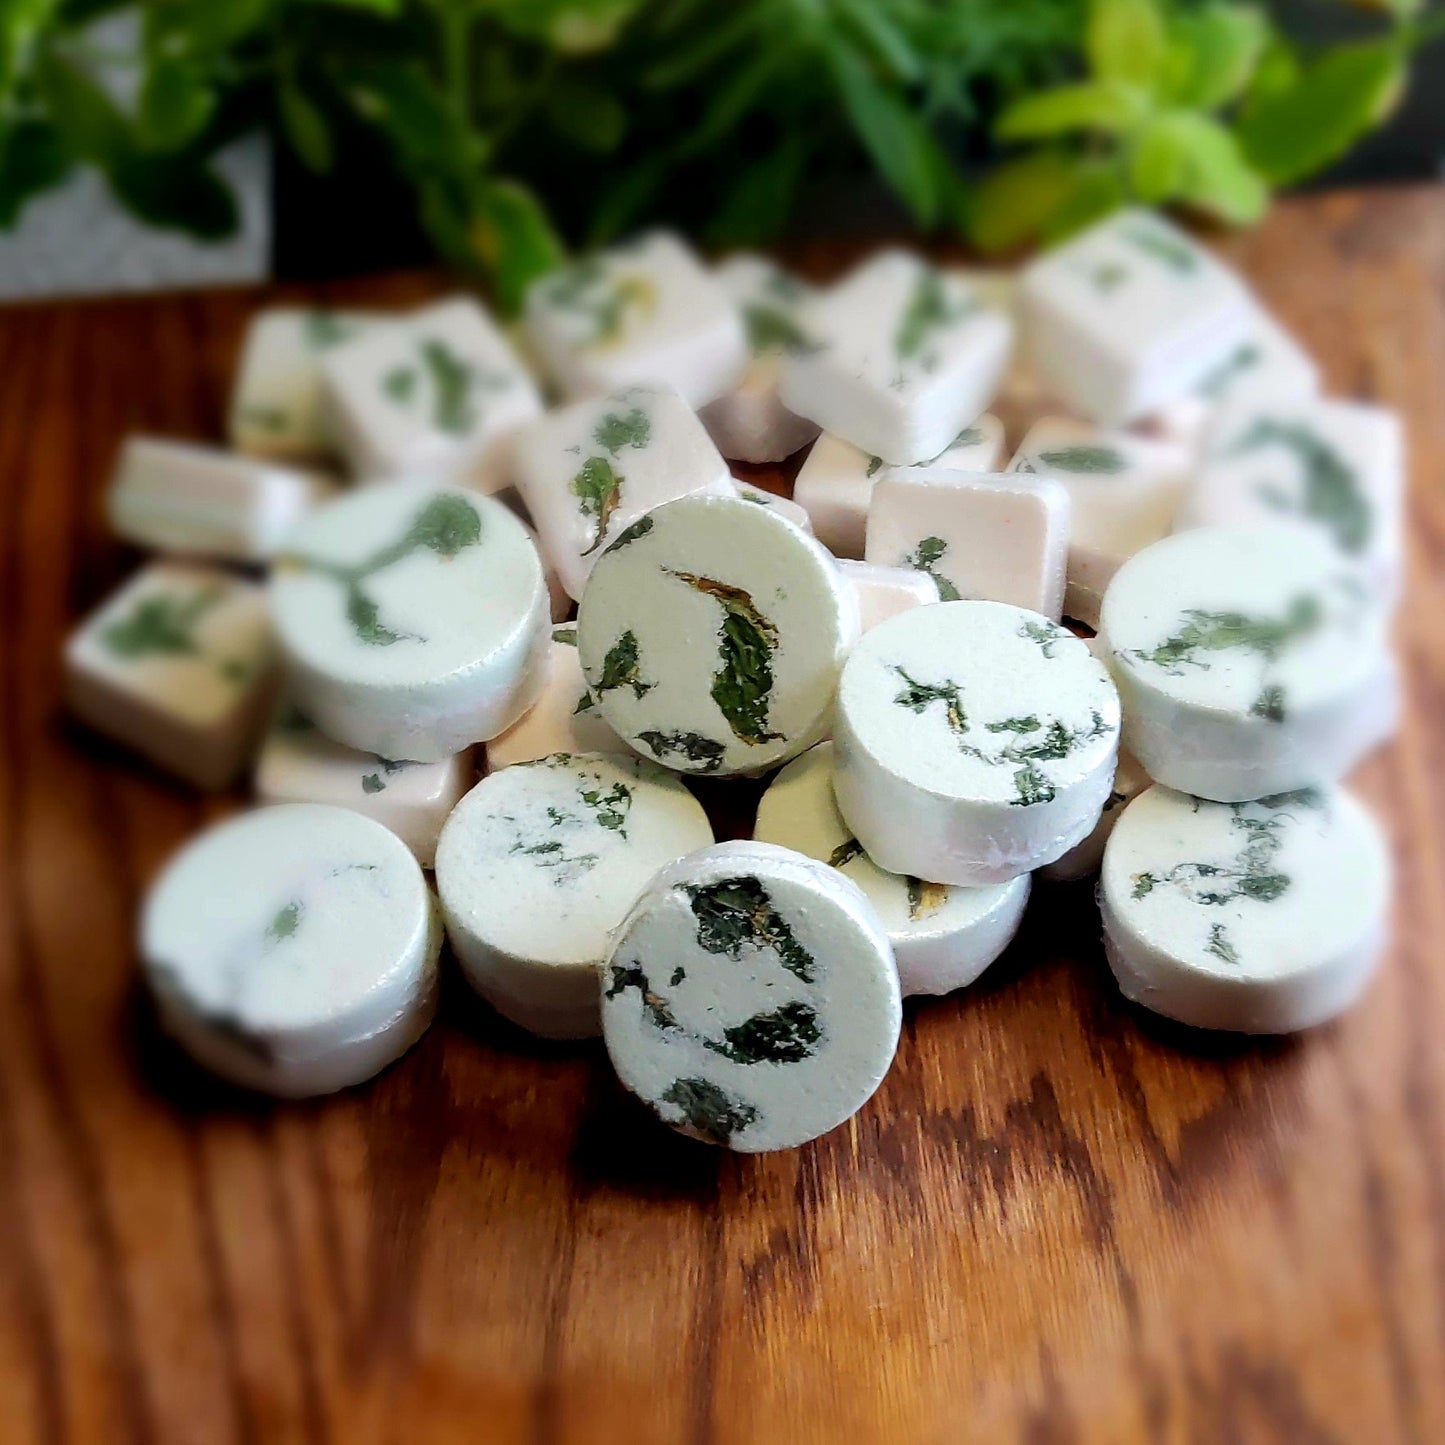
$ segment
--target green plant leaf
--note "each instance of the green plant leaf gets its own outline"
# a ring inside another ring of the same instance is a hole
[[[7,95],[22,69],[35,41],[44,31],[59,7],[59,0],[7,0],[0,8],[0,100]]]
[[[1119,167],[1109,161],[1081,162],[1075,173],[1072,186],[1060,205],[1048,216],[1042,228],[1043,239],[1050,242],[1059,241],[1087,227],[1125,204],[1128,198],[1126,188]]]
[[[1129,179],[1132,190],[1139,199],[1152,204],[1158,204],[1174,198],[1183,181],[1187,160],[1187,144],[1178,132],[1174,113],[1166,113],[1152,119],[1143,129],[1129,155]]]
[[[170,151],[180,148],[200,133],[215,111],[217,100],[216,91],[200,68],[185,60],[159,57],[150,65],[141,89],[137,114],[137,135],[142,148],[158,151]]]
[[[885,179],[923,225],[931,225],[939,212],[939,165],[934,153],[937,145],[921,121],[896,94],[879,84],[851,48],[833,38],[823,49],[839,97],[861,143]]]
[[[121,161],[131,148],[127,120],[109,96],[83,68],[53,53],[47,53],[38,59],[35,71],[37,84],[48,113],[64,141],[76,156],[107,169]]]
[[[627,129],[627,112],[621,102],[606,90],[578,79],[563,77],[548,89],[546,112],[551,128],[560,136],[583,149],[603,153],[614,151],[621,143]]]
[[[1192,112],[1179,112],[1170,117],[1172,133],[1182,150],[1183,172],[1173,194],[1181,201],[1234,224],[1248,224],[1261,218],[1269,200],[1269,189],[1243,153],[1235,135],[1213,118]]]
[[[490,179],[474,193],[469,239],[472,252],[488,269],[499,306],[510,315],[518,310],[531,283],[556,268],[565,260],[565,250],[545,210],[532,192],[517,182]]]
[[[975,189],[970,201],[967,230],[970,241],[985,253],[1007,250],[1035,237],[1076,190],[1081,162],[1074,154],[1061,150],[1045,149],[1003,163],[989,172]]]
[[[219,240],[234,233],[239,217],[234,195],[216,173],[202,161],[186,156],[177,157],[137,155],[124,158],[107,172],[113,190],[126,207],[148,224],[179,230],[199,240]]]
[[[791,133],[753,165],[740,169],[705,232],[708,241],[715,246],[740,246],[760,243],[783,230],[793,211],[799,183],[809,151],[806,139],[801,133]]]
[[[277,91],[277,111],[286,137],[302,162],[313,172],[323,174],[330,171],[334,162],[334,147],[329,123],[322,109],[306,94],[294,72],[282,72]]]
[[[1161,76],[1166,50],[1166,36],[1163,16],[1156,0],[1092,0],[1085,32],[1085,51],[1091,72],[1097,79],[1118,81],[1152,91]]]
[[[888,7],[877,4],[874,0],[840,0],[841,19],[897,80],[909,84],[917,82],[922,73],[922,63],[907,30],[894,19]]]
[[[995,127],[995,134],[1004,141],[1046,138],[1082,131],[1095,131],[1113,134],[1124,133],[1136,127],[1147,111],[1147,96],[1136,86],[1114,80],[1098,80],[1066,84],[1022,97],[1004,110]]]
[[[1167,99],[1180,107],[1212,111],[1237,99],[1250,82],[1270,36],[1268,17],[1254,6],[1229,4],[1206,4],[1202,9],[1177,16],[1171,27],[1163,90]]]
[[[0,130],[0,230],[12,226],[29,200],[60,182],[70,171],[73,161],[72,152],[55,128],[45,120],[18,121]]]
[[[1239,137],[1245,156],[1260,175],[1277,186],[1292,183],[1333,162],[1386,115],[1399,93],[1405,77],[1405,57],[1401,45],[1393,38],[1347,45],[1326,53],[1289,84],[1257,100],[1240,120]]]

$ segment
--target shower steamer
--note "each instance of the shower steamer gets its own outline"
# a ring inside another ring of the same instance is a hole
[[[726,393],[742,379],[749,361],[743,318],[733,299],[682,239],[670,233],[653,232],[578,261],[540,279],[527,290],[524,321],[530,345],[563,395],[570,398],[604,394],[635,384],[671,385],[692,407],[700,407]]]
[[[543,551],[555,567],[564,588],[573,599],[580,598],[592,566],[607,544],[643,513],[667,501],[702,490],[730,490],[731,480],[727,465],[690,407],[675,390],[662,386],[634,386],[603,398],[587,399],[552,412],[524,429],[515,440],[517,486],[537,529]]]
[[[542,565],[521,523],[500,502],[461,490],[400,483],[362,490],[316,511],[294,532],[269,584],[272,608],[296,703],[329,735],[353,748],[394,759],[433,763],[502,732],[529,707],[542,688],[551,625]]]
[[[1404,446],[1399,418],[1387,409],[1365,403],[1308,397],[1278,398],[1245,396],[1221,411],[1206,433],[1203,461],[1184,499],[1176,525],[1179,531],[1198,526],[1293,522],[1326,538],[1369,591],[1383,603],[1391,603],[1399,594],[1403,561]]]
[[[326,737],[296,708],[288,703],[279,710],[261,748],[253,776],[254,793],[262,803],[326,803],[353,809],[376,819],[404,841],[424,867],[432,867],[439,831],[454,806],[477,776],[469,751],[427,764],[389,759],[351,749]]]
[[[1099,634],[1124,702],[1124,743],[1156,782],[1220,802],[1240,801],[1338,779],[1394,729],[1398,686],[1380,608],[1367,596],[1328,541],[1290,525],[1207,528],[1176,534],[1145,549],[1119,569],[1104,599]]]
[[[1336,1016],[1357,998],[1378,962],[1385,936],[1390,884],[1388,851],[1374,821],[1350,795],[1337,786],[1272,795],[1252,802],[1214,803],[1158,786],[1148,789],[1124,810],[1106,846],[1100,891],[1107,958],[1124,995],[1148,1009],[1195,1027],[1254,1033],[1285,1033],[1310,1027]]]
[[[1050,620],[1025,609],[992,602],[949,602],[913,609],[868,632],[849,657],[839,685],[835,723],[835,789],[840,813],[873,862],[889,872],[971,887],[1002,883],[1057,859],[1091,832],[1111,791],[1120,726],[1119,698],[1105,668],[1084,642]]]
[[[1020,282],[1020,311],[1028,355],[1044,390],[1089,419],[1111,426],[1131,422],[1183,398],[1232,355],[1254,323],[1255,305],[1241,280],[1183,232],[1152,212],[1131,208],[1119,212],[1029,264]]]
[[[551,1038],[579,1038],[600,1032],[598,969],[609,951],[611,932],[658,869],[712,842],[712,830],[701,807],[677,776],[637,757],[556,754],[496,772],[473,788],[450,815],[437,850],[437,887],[451,946],[472,986],[499,1012],[524,1028]]]
[[[199,1063],[236,1084],[283,1097],[323,1094],[361,1082],[399,1058],[426,1030],[434,1014],[441,928],[419,865],[404,843],[379,823],[345,808],[298,803],[263,808],[216,825],[192,842],[168,865],[148,895],[142,915],[140,947],[144,972],[163,1026]]]
[[[681,771],[727,774],[761,771],[803,751],[826,732],[838,673],[860,629],[856,599],[825,549],[776,512],[733,495],[687,497],[650,511],[620,535],[600,556],[580,604],[577,635],[582,666],[593,699],[610,726],[637,751]]]
[[[871,455],[836,436],[821,435],[809,451],[794,482],[793,499],[808,512],[817,536],[837,557],[860,558],[863,554],[868,511],[877,480],[890,470],[881,457]],[[957,434],[945,450],[925,465],[976,474],[995,470],[1005,438],[1002,423],[994,416],[984,414]]]
[[[818,436],[818,426],[790,412],[779,398],[779,376],[784,356],[807,350],[810,344],[800,322],[800,311],[811,289],[766,258],[755,254],[738,254],[721,263],[713,274],[740,309],[747,336],[750,363],[735,388],[703,408],[700,418],[720,451],[730,459],[752,463],[781,461]]]
[[[906,252],[891,250],[867,260],[806,308],[801,319],[812,348],[786,358],[780,393],[786,407],[890,465],[912,465],[936,457],[986,410],[996,391],[1010,352],[1014,327],[1008,315],[985,305],[966,283]]]
[[[577,653],[576,626],[572,623],[553,627],[543,686],[535,703],[517,722],[486,744],[487,771],[492,771],[541,758],[553,753],[627,752],[626,746],[603,720],[584,678]]]
[[[460,484],[491,494],[509,483],[510,433],[542,412],[538,391],[505,336],[480,304],[470,297],[454,297],[335,347],[322,360],[323,396],[328,425],[357,477],[367,480],[383,480],[407,473]]]
[[[124,443],[107,496],[108,517],[116,534],[137,546],[240,563],[260,563],[269,560],[285,536],[307,511],[334,493],[334,485],[328,478],[202,445],[133,435]]]
[[[995,886],[974,888],[954,887],[885,872],[874,864],[838,813],[833,791],[833,744],[821,743],[782,769],[759,801],[754,838],[795,850],[836,868],[860,887],[876,910],[894,951],[903,995],[946,993],[972,983],[1009,943],[1020,925],[1031,886],[1027,873]]]
[[[603,974],[602,1025],[607,1049],[620,1079],[666,1123],[692,1136],[744,1153],[799,1146],[844,1122],[861,1108],[877,1089],[895,1054],[901,1021],[900,987],[889,942],[870,904],[856,886],[828,865],[764,842],[732,842],[708,848],[672,863],[651,881],[618,928]]]
[[[375,312],[270,306],[256,313],[248,326],[228,415],[228,437],[235,450],[259,457],[308,461],[327,455],[333,447],[323,414],[321,362],[325,355],[342,344],[397,324],[398,318]]]

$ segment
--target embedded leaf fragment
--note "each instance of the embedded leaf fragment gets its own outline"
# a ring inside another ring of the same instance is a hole
[[[627,838],[626,823],[633,801],[633,791],[623,783],[618,782],[605,791],[600,787],[579,789],[579,795],[585,806],[592,810],[594,819],[602,828],[619,833],[623,838]]]
[[[1169,270],[1178,276],[1191,276],[1199,270],[1199,258],[1191,247],[1155,227],[1144,225],[1135,225],[1122,230],[1123,238],[1137,251],[1161,263]]]
[[[304,341],[313,350],[320,351],[329,349],[350,339],[358,332],[356,326],[328,310],[315,310],[304,313],[301,319],[301,330]]]
[[[707,1048],[735,1062],[749,1065],[763,1062],[779,1064],[799,1062],[813,1054],[822,1033],[815,1011],[803,1002],[792,1002],[776,1010],[755,1015],[741,1024],[725,1028],[722,1041],[712,1039],[704,1040]]]
[[[679,1109],[686,1124],[704,1138],[721,1145],[729,1145],[734,1135],[754,1123],[759,1115],[756,1107],[705,1079],[697,1078],[679,1078],[663,1092],[661,1100]]]
[[[645,744],[660,761],[680,757],[698,765],[697,771],[707,773],[715,772],[721,765],[726,749],[723,743],[694,732],[646,730],[638,733],[638,740]]]
[[[942,702],[949,728],[961,738],[968,730],[968,721],[963,706],[960,686],[950,680],[940,683],[924,683],[917,680],[899,664],[892,669],[906,685],[894,699],[895,703],[921,715],[935,702]]]
[[[783,735],[769,730],[767,724],[773,679],[772,656],[778,641],[776,626],[756,608],[750,594],[744,589],[694,574],[669,570],[667,574],[717,601],[724,612],[719,637],[719,667],[712,677],[711,696],[737,738],[753,746],[779,739]]]
[[[1058,642],[1064,639],[1066,635],[1052,624],[1045,621],[1026,620],[1020,626],[1018,635],[1039,645],[1045,658],[1052,660],[1056,655],[1053,649]]]
[[[776,911],[766,890],[758,878],[744,875],[705,885],[685,887],[697,924],[697,943],[707,951],[738,959],[744,946],[774,950],[784,968],[805,982],[813,982],[815,963],[811,955],[797,942],[787,921]]]
[[[857,839],[850,837],[840,844],[833,850],[828,859],[828,865],[836,869],[842,869],[850,862],[863,855],[864,851],[862,846]]]
[[[106,626],[99,634],[100,643],[117,656],[130,659],[153,655],[197,655],[201,652],[195,630],[203,617],[223,599],[224,591],[219,587],[206,587],[188,598],[159,594],[141,598],[127,616]]]
[[[943,275],[930,268],[925,268],[919,274],[899,322],[894,341],[895,354],[900,361],[919,361],[927,368],[937,360],[928,349],[937,332],[955,324],[979,308],[971,299],[964,297],[950,297]]]
[[[636,636],[630,629],[622,634],[605,655],[601,677],[595,688],[600,693],[623,687],[631,688],[635,698],[640,699],[654,688],[656,684],[642,680],[640,672],[639,646]]]
[[[279,909],[268,925],[264,936],[268,941],[277,942],[293,937],[297,931],[303,915],[303,906],[300,900],[292,900]]]
[[[624,448],[643,449],[649,445],[651,438],[651,423],[648,414],[640,408],[634,407],[625,412],[604,414],[594,429],[593,436],[597,444],[614,456]]]
[[[1086,474],[1115,474],[1124,470],[1128,464],[1125,456],[1115,448],[1102,445],[1081,445],[1046,450],[1037,454],[1037,461],[1047,470]]]
[[[948,545],[941,537],[931,536],[921,540],[912,552],[904,556],[900,565],[907,566],[924,573],[932,579],[941,602],[962,600],[959,590],[951,580],[936,570],[937,565],[947,553]]]
[[[577,318],[583,323],[576,344],[583,349],[604,349],[619,341],[628,325],[651,314],[656,304],[654,287],[642,276],[610,275],[599,261],[588,259],[568,268],[545,285],[544,298],[549,305]]]
[[[473,367],[456,354],[446,343],[436,338],[427,338],[421,343],[420,354],[432,384],[432,420],[437,429],[452,435],[467,435],[478,422],[478,410],[473,397],[474,380]]]
[[[780,308],[760,303],[743,305],[742,312],[750,352],[755,356],[776,353],[799,355],[812,350],[813,346],[806,334],[794,318]]]
[[[909,918],[915,922],[939,910],[947,900],[948,890],[946,885],[926,881],[910,875],[905,877]]]
[[[652,516],[647,513],[625,528],[605,549],[604,555],[610,554],[636,541],[650,533],[654,524]]]
[[[581,555],[589,555],[600,546],[608,525],[620,502],[622,479],[605,456],[592,456],[585,460],[571,481],[570,489],[579,500],[583,515],[594,520],[592,540]]]
[[[1356,470],[1327,442],[1302,424],[1260,417],[1228,448],[1227,456],[1238,456],[1273,446],[1283,448],[1296,459],[1302,478],[1302,493],[1294,498],[1273,485],[1259,485],[1256,492],[1270,507],[1283,512],[1296,513],[1318,522],[1328,530],[1339,549],[1356,556],[1368,546],[1373,530],[1373,515]]]
[[[659,1029],[673,1030],[678,1028],[678,1023],[669,1004],[662,996],[652,990],[646,974],[640,965],[635,962],[627,965],[612,964],[610,968],[610,982],[604,996],[609,999],[616,998],[630,988],[635,988],[639,993],[644,1013],[650,1022]]]

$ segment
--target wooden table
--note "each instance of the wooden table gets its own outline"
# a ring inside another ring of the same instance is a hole
[[[813,1146],[778,1156],[737,1159],[667,1134],[619,1092],[599,1047],[544,1046],[506,1028],[452,986],[440,1024],[408,1058],[370,1086],[317,1106],[267,1107],[218,1091],[159,1048],[135,999],[131,920],[146,879],[194,827],[234,802],[201,802],[75,730],[58,716],[59,646],[69,627],[135,564],[105,533],[100,496],[118,439],[129,430],[217,437],[241,324],[268,295],[244,292],[0,311],[0,1439],[7,1441],[698,1441],[1276,1442],[1303,1445],[1445,1440],[1445,207],[1445,189],[1346,194],[1282,204],[1261,231],[1226,246],[1323,361],[1333,388],[1399,406],[1410,419],[1413,481],[1409,593],[1400,628],[1410,699],[1398,742],[1358,779],[1398,844],[1397,946],[1362,1004],[1343,1022],[1295,1042],[1238,1042],[1187,1035],[1125,1008],[1106,977],[1088,888],[1039,889],[1023,936],[967,994],[909,1007],[896,1067],[864,1113]],[[325,289],[328,299],[406,300],[435,288],[425,277]]]

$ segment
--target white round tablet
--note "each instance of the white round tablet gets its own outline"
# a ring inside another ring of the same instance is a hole
[[[680,771],[724,774],[760,771],[800,752],[824,735],[840,668],[859,631],[857,602],[826,550],[775,511],[732,496],[698,495],[661,505],[620,534],[596,562],[577,616],[580,659],[594,698],[610,726],[643,754]]]
[[[549,601],[539,557],[522,524],[501,503],[463,490],[393,482],[356,492],[311,514],[291,535],[271,581],[270,599],[296,702],[329,736],[352,747],[394,759],[434,762],[497,735],[526,711],[542,688],[550,629]]]
[[[211,827],[169,863],[150,892],[142,914],[140,946],[143,968],[164,1028],[203,1065],[237,1084],[286,1098],[330,1092],[365,1080],[405,1052],[425,1030],[433,1017],[442,930],[420,867],[407,846],[378,822],[347,809],[315,803],[260,808]]]
[[[638,757],[561,753],[505,768],[484,779],[462,799],[444,827],[437,851],[436,880],[448,937],[469,981],[500,1013],[533,1032],[555,1038],[587,1037],[600,1031],[598,969],[609,951],[611,933],[645,884],[665,865],[712,842],[712,829],[701,806],[676,776]]]
[[[1394,729],[1398,691],[1385,633],[1385,619],[1323,538],[1286,526],[1204,528],[1168,537],[1132,557],[1115,576],[1104,599],[1099,631],[1124,703],[1124,743],[1155,781],[1215,801],[1238,801],[1336,780]]]
[[[746,1153],[797,1146],[828,1131],[856,1113],[877,1089],[895,1054],[901,1021],[899,982],[887,937],[862,892],[833,868],[788,850],[757,842],[732,842],[707,848],[661,870],[620,925],[603,976],[603,1033],[616,1073],[663,1121],[687,1134]]]
[[[1119,699],[1107,671],[1080,639],[1037,613],[997,602],[944,602],[903,613],[869,632],[853,651],[841,677],[835,719],[835,794],[844,820],[875,863],[890,872],[970,887],[1002,883],[1057,859],[1090,833],[1110,793],[1120,728]]]
[[[1340,787],[1298,791],[1249,802],[1215,803],[1155,785],[1126,807],[1106,846],[1099,894],[1109,963],[1125,996],[1151,1010],[1192,1026],[1252,1033],[1280,1033],[1303,1029],[1334,1017],[1355,1000],[1377,964],[1385,936],[1390,884],[1389,857],[1378,827],[1359,803]]]
[[[860,887],[874,907],[893,947],[903,996],[946,993],[970,984],[998,957],[1018,930],[1030,892],[1030,877],[1026,873],[999,885],[974,888],[955,887],[885,872],[871,860],[838,812],[833,790],[833,743],[820,743],[782,769],[759,801],[754,838],[792,849],[838,869]]]

